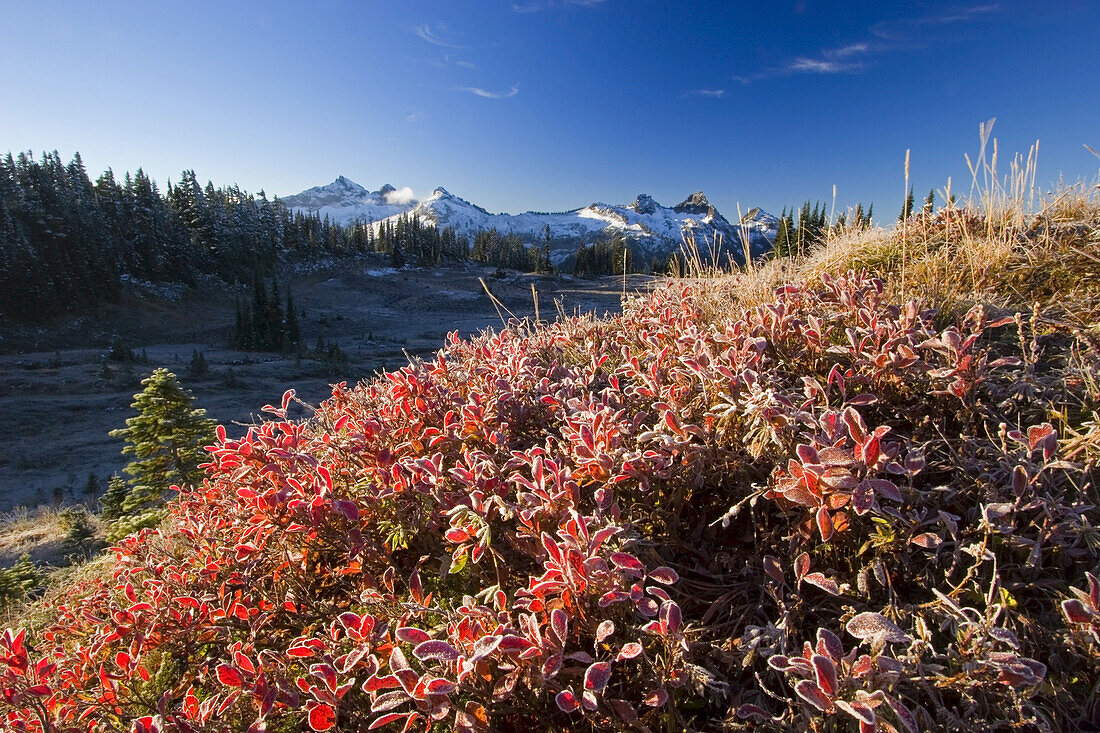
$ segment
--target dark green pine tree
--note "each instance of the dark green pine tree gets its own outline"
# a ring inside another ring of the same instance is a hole
[[[874,205],[873,202],[869,206],[867,212],[865,223],[865,227],[869,228],[869,227],[873,226],[873,209]]]
[[[908,219],[912,216],[915,201],[913,188],[911,187],[906,198],[901,212],[898,219],[900,221],[904,221]]]
[[[135,395],[132,406],[139,414],[126,420],[127,427],[111,431],[111,436],[124,439],[127,443],[122,452],[135,458],[124,470],[130,477],[125,498],[122,503],[122,513],[133,518],[124,524],[125,533],[157,523],[163,513],[160,509],[172,486],[193,486],[201,481],[202,473],[198,466],[206,461],[204,446],[212,444],[215,438],[213,421],[205,417],[205,410],[193,408],[193,396],[181,387],[175,375],[166,369],[159,368],[142,381],[143,391]],[[117,537],[117,531],[110,534]]]
[[[550,225],[546,224],[544,232],[544,239],[540,259],[540,271],[549,273],[553,270],[550,257],[551,241],[552,241]]]
[[[192,355],[189,365],[188,372],[191,377],[200,377],[206,375],[209,369],[204,353],[194,349]]]
[[[406,260],[400,243],[394,240],[391,251],[390,265],[395,269],[400,269],[404,267],[406,263]]]
[[[923,213],[927,216],[931,216],[934,210],[935,194],[934,188],[929,191],[929,193],[925,200],[923,208]]]
[[[123,505],[129,492],[128,487],[125,480],[117,474],[113,474],[109,480],[107,490],[100,499],[101,513],[102,518],[106,520],[115,520],[123,515]]]
[[[286,345],[292,349],[296,349],[301,341],[301,331],[297,313],[295,309],[290,289],[288,284],[286,308],[285,327]]]
[[[773,251],[776,256],[783,257],[789,257],[791,254],[791,242],[790,231],[787,224],[787,210],[785,206],[778,221],[775,243],[773,245]]]

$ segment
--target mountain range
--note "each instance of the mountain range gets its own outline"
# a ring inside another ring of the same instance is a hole
[[[718,235],[729,252],[738,260],[742,259],[741,237],[747,235],[754,257],[768,251],[774,241],[778,218],[757,208],[751,209],[736,223],[730,223],[699,190],[675,206],[664,206],[646,194],[640,194],[632,203],[616,205],[597,202],[574,210],[554,213],[528,211],[520,214],[492,213],[439,187],[421,201],[413,198],[409,189],[399,189],[387,184],[373,192],[341,175],[335,181],[281,199],[290,209],[329,218],[337,223],[348,225],[357,221],[370,224],[377,229],[384,221],[405,215],[416,217],[424,224],[441,228],[452,227],[460,234],[472,238],[476,232],[494,229],[501,234],[513,234],[534,243],[542,242],[548,225],[551,237],[551,259],[557,264],[573,254],[578,243],[620,235],[642,256],[665,255],[680,248],[685,236],[694,236],[701,251]]]

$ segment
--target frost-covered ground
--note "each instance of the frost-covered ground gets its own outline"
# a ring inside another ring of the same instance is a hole
[[[485,276],[496,296],[518,317],[533,315],[531,284],[538,290],[542,317],[553,316],[557,299],[565,311],[618,311],[622,279],[591,280],[515,275],[499,281],[480,268],[398,271],[371,260],[353,267],[341,266],[293,275],[290,284],[296,306],[306,312],[301,325],[309,349],[315,348],[318,337],[348,353],[349,365],[334,372],[312,358],[235,351],[227,347],[235,316],[234,296],[223,289],[171,299],[136,297],[116,309],[36,331],[0,333],[7,354],[0,355],[0,399],[9,429],[9,448],[0,457],[0,512],[21,505],[92,500],[81,492],[91,472],[104,488],[108,477],[124,465],[120,443],[106,435],[132,414],[129,405],[142,377],[159,365],[175,371],[213,418],[224,423],[246,423],[266,403],[277,399],[291,383],[305,401],[315,403],[325,398],[333,381],[356,381],[381,368],[395,368],[405,360],[404,353],[429,354],[441,346],[447,332],[454,330],[466,335],[501,322],[477,278]],[[144,353],[150,364],[102,363],[115,334],[140,357]],[[200,378],[187,373],[193,350],[204,353],[210,372]],[[634,277],[629,286],[644,286],[646,278]]]

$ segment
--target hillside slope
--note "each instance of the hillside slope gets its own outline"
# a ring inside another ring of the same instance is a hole
[[[286,420],[291,392],[242,440],[219,440],[204,485],[183,493],[164,527],[122,541],[110,576],[65,588],[32,609],[28,632],[10,630],[0,640],[3,710],[9,729],[39,730],[41,720],[134,730],[395,729],[432,722],[460,731],[748,728],[897,730],[1090,729],[1100,722],[1093,680],[1100,660],[1099,499],[1094,478],[1095,448],[1074,443],[1100,411],[1100,355],[1089,335],[976,307],[963,310],[890,294],[898,284],[851,270],[783,284],[761,296],[746,278],[668,283],[611,318],[578,317],[448,342],[438,355],[351,389],[342,384],[308,421]]]

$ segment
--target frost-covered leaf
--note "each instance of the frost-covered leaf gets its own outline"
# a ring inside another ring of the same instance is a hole
[[[803,577],[803,581],[815,586],[831,595],[836,596],[840,596],[840,590],[839,586],[835,580],[828,578],[823,574],[819,572],[809,573]]]
[[[813,707],[822,712],[827,712],[832,709],[833,702],[816,683],[807,679],[798,682],[795,686],[795,690],[799,697],[811,704]]]
[[[880,635],[887,641],[893,643],[908,643],[911,639],[901,628],[877,612],[863,612],[854,617],[847,623],[846,629],[850,635],[862,640],[869,639]]]
[[[421,661],[433,660],[452,661],[459,658],[460,654],[458,650],[445,641],[439,640],[428,640],[419,644],[414,648],[413,653],[416,658]]]
[[[659,583],[666,585],[672,585],[678,581],[679,577],[675,570],[666,566],[662,566],[650,571],[648,574],[650,578]]]
[[[555,698],[555,702],[559,708],[564,712],[569,713],[573,712],[579,708],[580,704],[572,690],[567,688],[557,694]]]
[[[586,671],[584,677],[584,689],[598,692],[602,691],[608,683],[611,675],[610,664],[606,662],[598,662],[589,666]]]

